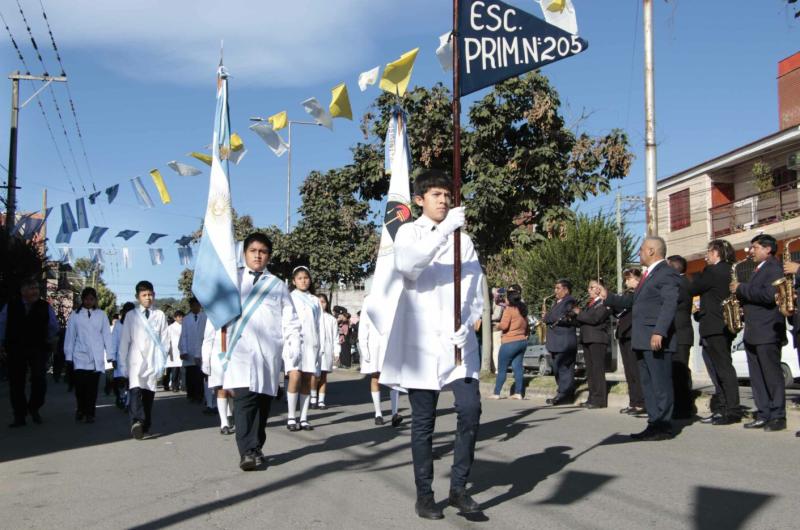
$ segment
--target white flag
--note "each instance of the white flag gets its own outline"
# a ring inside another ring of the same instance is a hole
[[[250,130],[259,135],[276,156],[280,157],[287,151],[289,147],[280,136],[277,132],[274,131],[270,124],[266,123],[257,123],[250,126]]]
[[[362,93],[367,89],[367,86],[374,85],[378,79],[380,66],[377,66],[372,69],[361,73],[358,79],[358,85]]]
[[[239,163],[244,157],[247,152],[246,148],[242,147],[241,149],[237,150],[232,150],[229,155],[228,160],[235,165],[238,165]]]
[[[452,71],[452,61],[453,61],[451,32],[447,32],[439,37],[439,45],[436,51],[436,55],[444,72]]]
[[[122,255],[123,265],[125,269],[130,269],[132,265],[132,262],[130,250],[128,247],[123,247],[122,250]]]
[[[578,31],[577,21],[575,9],[571,0],[535,0],[541,4],[543,15],[545,19],[548,23],[556,26],[567,32],[577,35]]]
[[[151,262],[152,265],[161,265],[163,262],[163,250],[159,248],[149,248],[150,252]]]
[[[71,265],[73,261],[72,250],[70,247],[62,247],[58,250],[60,250],[60,261],[63,263],[69,264]]]
[[[301,103],[308,114],[319,124],[333,131],[333,125],[332,118],[328,112],[320,104],[317,99],[312,97],[306,100]]]
[[[102,249],[98,248],[90,248],[89,251],[90,259],[93,263],[101,265],[104,263],[102,252]]]
[[[202,173],[202,171],[190,165],[182,163],[175,161],[170,161],[167,165],[179,175],[182,176],[194,176],[198,175]]]

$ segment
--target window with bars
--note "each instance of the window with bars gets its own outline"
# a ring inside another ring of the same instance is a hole
[[[679,230],[689,226],[691,224],[690,215],[690,193],[688,188],[669,195],[670,230],[673,231]]]

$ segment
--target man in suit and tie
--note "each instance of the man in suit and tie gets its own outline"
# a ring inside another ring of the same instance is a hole
[[[645,268],[642,279],[634,293],[624,295],[610,294],[602,287],[600,294],[608,306],[618,311],[631,306],[633,315],[632,330],[632,346],[637,356],[649,422],[644,431],[630,435],[635,440],[656,441],[670,439],[673,435],[671,426],[674,398],[672,384],[672,357],[678,346],[674,323],[679,295],[680,275],[666,263],[666,244],[661,237],[646,237],[639,250],[640,262]]]
[[[785,396],[784,380],[781,365],[781,348],[786,336],[785,321],[775,302],[775,289],[772,282],[783,277],[783,268],[775,257],[777,250],[777,242],[773,236],[762,234],[751,239],[750,255],[757,266],[749,282],[731,281],[730,290],[742,303],[744,311],[744,342],[747,355],[752,392],[757,411],[755,420],[744,425],[748,429],[762,428],[766,431],[779,431],[786,429]]]
[[[574,399],[575,384],[574,379],[574,367],[577,350],[577,342],[576,331],[570,317],[572,309],[575,305],[575,299],[571,296],[572,284],[568,279],[559,279],[555,284],[554,288],[555,304],[541,317],[547,326],[545,346],[553,359],[553,370],[558,387],[557,394],[552,398],[548,398],[546,402],[550,405],[557,405],[570,402]]]
[[[691,372],[689,365],[690,350],[694,343],[693,325],[691,316],[693,304],[689,289],[689,282],[685,274],[687,266],[686,259],[678,255],[674,255],[667,258],[668,263],[680,276],[678,304],[674,323],[677,340],[677,348],[672,359],[672,372],[674,400],[673,419],[691,419],[697,412],[694,402]]]

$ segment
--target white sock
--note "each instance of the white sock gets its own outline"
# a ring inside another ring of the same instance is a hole
[[[319,393],[318,398],[318,403],[320,404],[324,404],[325,402],[325,393]]]
[[[319,391],[311,389],[313,390],[310,390],[310,396],[311,402],[312,404],[316,404],[318,400],[318,392]]]
[[[288,407],[287,419],[290,421],[295,421],[296,415],[296,410],[298,398],[298,393],[294,392],[286,392]]]
[[[371,395],[375,411],[375,417],[382,417],[382,413],[380,403],[380,392],[379,391],[375,392],[371,392]]]
[[[233,415],[233,400],[232,398],[228,398],[226,399],[227,403],[227,417],[232,419]],[[229,422],[229,427],[231,424],[231,422]]]
[[[217,401],[218,413],[221,423],[220,428],[229,426],[228,423],[228,398],[223,398],[217,397]]]
[[[392,415],[396,415],[398,413],[399,403],[399,391],[393,388],[390,392],[391,407]]]
[[[305,394],[300,394],[300,406],[301,410],[300,421],[301,423],[307,421],[307,416],[310,402],[309,395]]]

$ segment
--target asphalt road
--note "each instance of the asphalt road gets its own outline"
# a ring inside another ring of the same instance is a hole
[[[72,414],[74,402],[63,384],[51,384],[43,414],[46,423],[13,430],[0,425],[0,526],[4,528],[365,528],[426,528],[430,527],[615,529],[668,528],[797,528],[800,511],[797,495],[800,441],[792,431],[772,433],[746,431],[739,426],[715,427],[683,423],[676,439],[665,442],[631,442],[627,434],[643,429],[645,420],[622,416],[614,409],[591,411],[570,407],[547,408],[541,401],[485,401],[470,491],[484,507],[484,516],[467,520],[447,507],[444,521],[428,522],[417,518],[413,512],[414,494],[408,427],[374,426],[367,383],[354,373],[336,372],[328,392],[329,410],[312,412],[313,432],[291,433],[284,428],[285,404],[274,405],[265,450],[269,458],[267,469],[244,473],[239,470],[234,438],[219,435],[215,416],[204,416],[180,394],[160,393],[154,407],[154,436],[141,442],[129,439],[127,417],[102,396],[96,424],[75,424]],[[446,500],[455,418],[450,394],[441,395],[435,447],[437,499]],[[0,384],[0,418],[10,418],[6,383]]]

